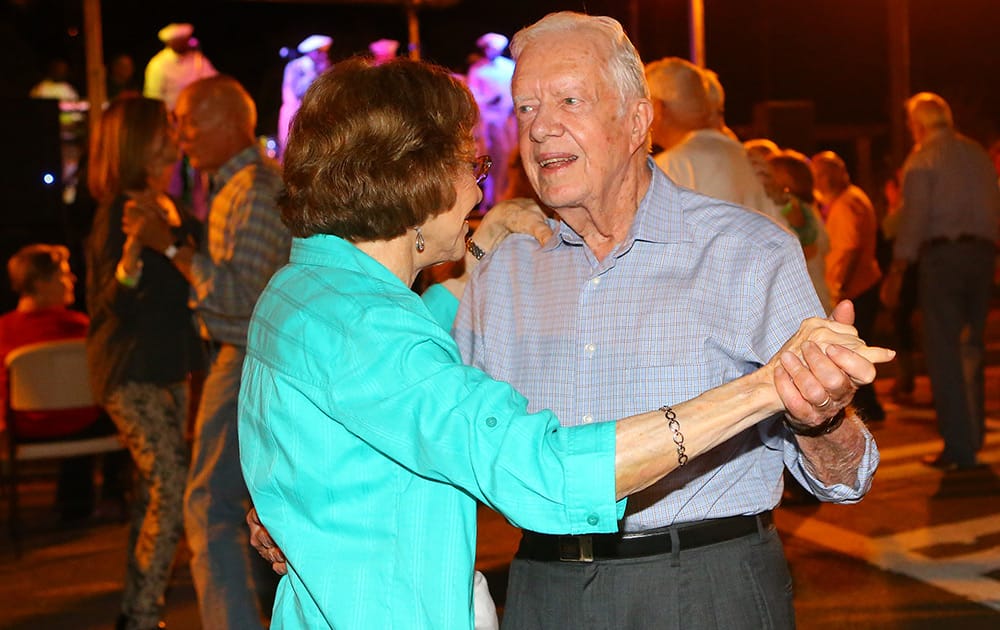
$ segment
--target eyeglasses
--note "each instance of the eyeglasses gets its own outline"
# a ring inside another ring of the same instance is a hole
[[[493,164],[491,157],[487,155],[483,155],[477,157],[473,163],[473,172],[477,185],[481,184],[486,178]]]

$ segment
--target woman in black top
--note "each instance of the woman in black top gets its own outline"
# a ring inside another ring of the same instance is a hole
[[[170,249],[163,254],[145,248],[121,229],[124,215],[139,217],[144,212],[159,212],[172,224],[179,243],[196,238],[197,222],[178,210],[165,193],[178,152],[164,103],[132,95],[114,100],[104,113],[91,145],[89,187],[99,204],[87,248],[87,304],[91,320],[88,335],[88,357],[95,398],[106,408],[127,443],[142,482],[135,493],[125,590],[118,627],[131,630],[157,628],[174,555],[183,529],[182,503],[189,458],[184,436],[188,395],[187,378],[200,359],[201,351],[187,303],[189,288],[183,276],[169,261]]]

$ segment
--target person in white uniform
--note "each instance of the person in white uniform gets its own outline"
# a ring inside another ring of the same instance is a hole
[[[193,45],[193,25],[186,23],[172,23],[160,30],[157,37],[165,44],[165,48],[151,58],[146,67],[143,94],[148,97],[163,100],[172,112],[180,92],[188,85],[197,80],[218,74],[217,70],[204,54]]]
[[[515,123],[512,117],[513,105],[511,94],[511,80],[514,69],[514,61],[502,55],[508,44],[508,37],[493,32],[482,35],[477,41],[477,46],[481,49],[483,56],[470,66],[467,77],[467,84],[480,109],[480,128],[477,134],[485,152],[490,156],[495,164],[506,165],[516,145]],[[487,210],[494,205],[507,186],[506,168],[497,168],[492,171],[482,186],[484,195],[481,208]]]
[[[306,38],[298,45],[297,50],[300,56],[287,63],[284,71],[282,87],[282,105],[279,113],[278,134],[278,145],[282,152],[286,144],[291,123],[301,104],[302,97],[315,78],[330,67],[329,52],[333,39],[328,36],[314,34]]]
[[[399,45],[397,40],[383,38],[369,43],[369,50],[372,56],[372,65],[381,65],[396,58]]]

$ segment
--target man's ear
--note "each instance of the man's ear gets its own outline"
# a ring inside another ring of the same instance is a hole
[[[649,145],[651,127],[654,117],[654,107],[650,100],[643,98],[637,100],[633,106],[633,110],[631,114],[632,125],[630,135],[630,141],[631,149],[634,151],[640,147]]]

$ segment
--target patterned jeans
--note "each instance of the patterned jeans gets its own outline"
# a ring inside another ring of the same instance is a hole
[[[122,613],[129,619],[128,629],[154,627],[160,618],[177,546],[183,531],[183,499],[188,469],[189,456],[184,436],[188,392],[186,383],[160,385],[131,382],[114,389],[105,402],[105,407],[125,441],[135,463],[139,478],[131,508],[131,525]]]

